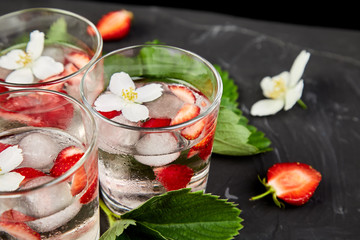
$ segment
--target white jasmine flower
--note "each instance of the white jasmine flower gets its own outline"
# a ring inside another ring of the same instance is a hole
[[[20,174],[16,172],[9,172],[19,166],[22,163],[23,159],[22,150],[16,145],[8,147],[0,153],[0,191],[14,191],[19,188],[20,183],[23,181],[24,177]]]
[[[260,83],[264,96],[269,99],[264,99],[257,102],[252,106],[250,113],[254,116],[262,116],[271,115],[276,113],[282,109],[286,111],[292,108],[300,99],[302,95],[304,84],[303,80],[301,79],[306,65],[310,57],[310,53],[309,53],[304,50],[300,52],[300,53],[295,60],[289,72],[285,71],[273,77],[264,77]]]
[[[121,111],[125,118],[133,122],[137,122],[142,120],[146,120],[149,116],[149,111],[147,107],[141,104],[144,102],[149,102],[154,100],[158,98],[162,95],[163,90],[160,84],[152,83],[136,89],[134,83],[131,78],[128,74],[124,72],[112,74],[109,85],[109,91],[103,94],[98,97],[94,104],[96,110],[106,112],[117,110],[115,111]]]
[[[55,61],[54,59],[48,56],[41,56],[44,48],[45,34],[37,30],[30,33],[30,40],[27,45],[26,51],[20,49],[16,49],[12,50],[7,54],[0,57],[0,67],[10,70],[14,70],[7,76],[5,80],[6,82],[22,84],[29,84],[34,82],[34,74],[37,79],[43,80],[63,72],[64,68],[63,64]]]

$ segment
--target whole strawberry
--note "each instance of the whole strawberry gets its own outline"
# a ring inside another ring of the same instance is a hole
[[[96,26],[100,33],[104,41],[120,39],[124,37],[129,33],[131,24],[133,17],[133,13],[130,11],[123,9],[119,10],[109,12],[102,17],[98,22]]]
[[[250,198],[250,200],[256,200],[261,198],[269,194],[272,194],[273,199],[276,205],[280,207],[285,205],[279,201],[278,202],[278,198],[289,204],[299,206],[305,204],[313,195],[320,182],[322,177],[320,173],[316,170],[310,166],[306,164],[297,162],[291,163],[278,163],[269,168],[267,174],[267,183],[265,179],[260,180],[267,189],[266,192],[257,196]]]

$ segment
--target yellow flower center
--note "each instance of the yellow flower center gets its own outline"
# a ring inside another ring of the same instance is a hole
[[[274,86],[271,92],[268,93],[268,96],[273,99],[276,99],[284,95],[286,88],[284,80],[281,78],[280,78],[272,80],[274,81]]]
[[[20,59],[16,61],[16,63],[21,64],[24,66],[25,66],[32,62],[32,57],[31,59],[30,55],[25,53],[25,54],[20,55],[19,57]]]
[[[126,100],[131,102],[135,102],[136,101],[138,97],[138,93],[135,92],[134,88],[130,87],[129,89],[123,89],[122,92],[122,97]]]

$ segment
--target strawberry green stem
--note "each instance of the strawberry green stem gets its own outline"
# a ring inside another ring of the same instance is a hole
[[[250,200],[252,201],[257,200],[264,197],[264,196],[268,196],[267,195],[275,193],[274,189],[273,188],[269,188],[267,191],[259,195],[251,197]]]
[[[252,201],[257,200],[266,196],[270,194],[272,194],[272,197],[275,204],[280,208],[284,207],[285,205],[278,200],[277,198],[275,189],[268,184],[267,184],[265,179],[262,179],[258,176],[259,181],[266,187],[267,191],[261,194],[250,198],[249,200]]]

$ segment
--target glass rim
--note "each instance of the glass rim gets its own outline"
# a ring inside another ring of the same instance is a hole
[[[26,89],[21,89],[3,92],[0,93],[0,96],[15,93],[36,92],[40,92],[54,95],[59,95],[64,98],[70,103],[77,105],[82,111],[86,113],[88,120],[94,128],[91,132],[91,138],[88,145],[85,150],[83,155],[75,165],[74,165],[67,171],[62,175],[53,179],[53,180],[32,188],[13,191],[0,191],[0,199],[8,197],[15,197],[44,188],[53,186],[64,181],[65,180],[81,167],[90,156],[96,145],[98,135],[97,132],[97,124],[91,112],[88,108],[87,108],[79,101],[73,97],[63,93],[51,90],[45,89],[31,88]]]
[[[96,40],[97,46],[96,50],[93,56],[87,64],[75,72],[63,77],[46,82],[25,84],[15,83],[11,83],[3,81],[0,81],[0,85],[7,87],[18,88],[25,88],[23,87],[29,88],[42,87],[56,84],[67,80],[81,73],[96,61],[102,53],[103,44],[103,40],[101,35],[96,26],[88,19],[76,13],[70,11],[56,8],[39,7],[41,8],[28,8],[8,13],[0,16],[0,23],[4,19],[14,17],[23,13],[41,11],[46,11],[73,17],[79,20],[84,22],[91,27],[96,36]]]
[[[82,77],[80,84],[80,92],[81,98],[85,106],[90,109],[90,111],[102,120],[114,126],[120,127],[131,130],[145,132],[167,132],[177,130],[193,124],[209,115],[216,107],[220,103],[223,90],[223,85],[222,80],[220,75],[213,65],[208,61],[204,58],[197,54],[191,51],[181,48],[169,45],[155,44],[143,44],[139,45],[134,45],[114,50],[104,55],[98,59],[87,69]],[[142,48],[145,47],[154,47],[170,49],[185,53],[201,61],[207,67],[210,69],[216,79],[217,87],[217,91],[214,100],[206,110],[195,117],[185,122],[170,126],[163,127],[143,128],[145,127],[127,125],[112,120],[105,117],[95,110],[91,104],[87,100],[83,91],[84,87],[84,82],[88,73],[95,67],[95,65],[103,60],[107,57],[121,52],[133,49]]]

